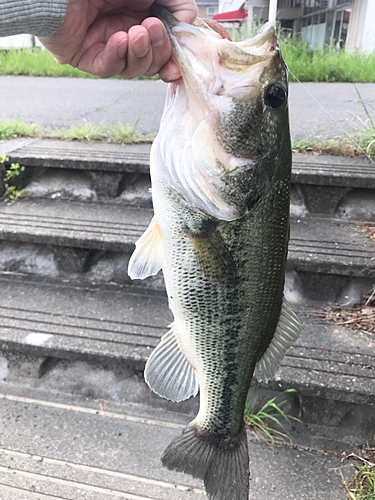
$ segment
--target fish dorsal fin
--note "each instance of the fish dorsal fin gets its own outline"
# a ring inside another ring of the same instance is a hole
[[[152,353],[146,364],[144,375],[146,382],[153,391],[160,396],[173,401],[178,402],[185,400],[192,396],[196,396],[198,392],[199,386],[193,366],[190,364],[181,348],[179,338],[176,327],[173,323],[171,330],[162,337],[161,341]]]
[[[254,375],[258,381],[268,382],[275,374],[286,352],[301,334],[302,332],[302,325],[299,318],[292,309],[284,296],[282,308],[277,327],[274,335],[266,351],[256,365]]]
[[[130,259],[128,269],[128,273],[131,279],[144,279],[149,276],[156,275],[162,267],[163,261],[163,251],[160,230],[154,216],[148,228],[136,243],[136,247]]]

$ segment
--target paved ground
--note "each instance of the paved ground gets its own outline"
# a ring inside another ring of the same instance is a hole
[[[86,120],[95,123],[117,121],[134,125],[139,118],[138,129],[144,132],[157,132],[164,103],[166,85],[162,82],[146,81],[98,80],[59,78],[43,78],[2,76],[0,80],[1,95],[0,104],[0,115],[8,119],[19,118],[28,122],[32,122],[54,127],[66,127],[72,124],[79,124]],[[296,140],[317,135],[323,135],[327,137],[342,135],[343,131],[304,88],[311,92],[345,130],[350,131],[354,128],[362,128],[366,122],[366,115],[357,95],[354,85],[349,83],[308,83],[303,85],[294,82],[290,86],[290,111],[292,135]],[[359,91],[370,112],[375,116],[375,84],[357,84]]]
[[[190,420],[189,416],[129,404],[125,405],[110,403],[106,406],[100,401],[88,400],[74,396],[58,396],[28,389],[27,392],[17,387],[11,387],[0,384],[0,423],[2,431],[0,435],[0,500],[114,500],[118,498],[130,500],[200,500],[205,498],[200,481],[162,468],[159,458],[163,450]],[[340,459],[336,457],[312,451],[279,447],[268,447],[251,439],[249,443],[251,460],[251,488],[250,499],[265,500],[343,500],[347,497],[342,487]],[[344,465],[344,476],[351,472],[351,465]]]

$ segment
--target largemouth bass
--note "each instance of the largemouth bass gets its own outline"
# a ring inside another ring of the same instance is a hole
[[[301,323],[283,296],[284,278],[289,232],[289,213],[291,166],[291,148],[288,117],[287,68],[280,53],[273,24],[267,24],[253,39],[236,43],[223,38],[198,19],[193,27],[178,21],[160,6],[156,12],[166,26],[173,48],[173,57],[181,69],[182,79],[169,85],[159,133],[153,144],[151,154],[151,171],[154,217],[148,229],[138,242],[129,264],[129,276],[141,279],[163,270],[170,308],[174,316],[172,325],[148,360],[145,369],[145,379],[151,389],[161,396],[174,401],[182,401],[200,392],[200,407],[198,415],[168,447],[161,458],[165,466],[203,479],[208,497],[214,500],[244,500],[248,498],[249,476],[249,457],[243,417],[248,390],[254,373],[258,379],[266,381],[273,376],[286,351],[301,333]]]

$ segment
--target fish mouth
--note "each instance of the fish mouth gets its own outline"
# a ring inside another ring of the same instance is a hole
[[[164,6],[154,3],[152,8],[153,14],[163,22],[169,36],[172,47],[172,57],[180,69],[185,83],[195,94],[199,93],[206,102],[209,96],[218,95],[227,95],[231,97],[246,98],[247,102],[255,98],[259,90],[259,79],[265,68],[276,55],[280,53],[276,37],[276,29],[274,23],[267,23],[263,26],[258,34],[251,39],[239,42],[234,42],[222,37],[202,20],[198,19],[192,25],[179,21]]]

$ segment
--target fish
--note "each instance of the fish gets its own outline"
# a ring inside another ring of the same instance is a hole
[[[165,106],[158,134],[152,145],[150,161],[154,215],[148,228],[138,241],[129,262],[129,276],[133,279],[143,279],[163,271],[169,305],[175,319],[147,361],[144,374],[146,382],[155,393],[177,403],[199,394],[200,404],[197,416],[165,450],[161,459],[165,467],[203,479],[207,497],[212,500],[247,500],[249,495],[249,453],[243,412],[253,375],[261,382],[273,377],[286,351],[302,333],[301,323],[283,294],[289,235],[289,217],[291,170],[291,145],[288,116],[288,71],[278,46],[274,23],[267,23],[254,38],[237,43],[224,38],[198,18],[192,26],[179,21],[163,7],[155,5],[154,14],[163,21],[171,41],[173,58],[180,68],[182,77],[168,86]]]

